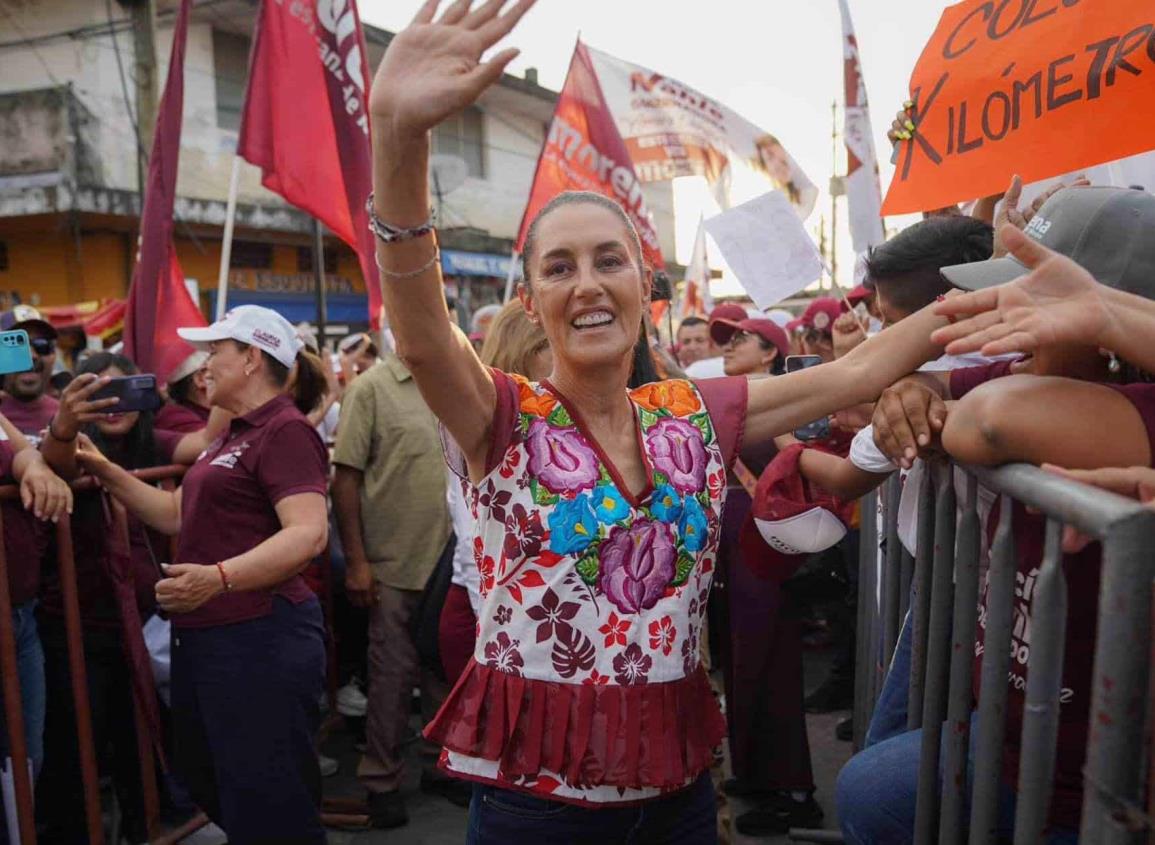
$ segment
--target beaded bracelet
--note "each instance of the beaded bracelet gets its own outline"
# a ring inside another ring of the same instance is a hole
[[[233,588],[221,561],[215,564],[218,569],[222,583],[225,592],[231,592]]]
[[[381,220],[375,212],[374,203],[374,193],[370,191],[366,203],[366,209],[369,217],[368,226],[370,231],[383,243],[391,243],[414,239],[428,234],[434,230],[434,225],[431,218],[417,227],[407,228],[400,228]]]

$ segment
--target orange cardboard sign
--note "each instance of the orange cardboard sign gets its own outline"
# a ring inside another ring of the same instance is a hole
[[[1002,192],[1016,172],[1028,183],[1155,149],[1155,4],[1150,0],[966,0],[946,9],[911,75],[910,90],[916,127],[913,140],[901,142],[896,169],[883,206],[884,215],[923,211]]]

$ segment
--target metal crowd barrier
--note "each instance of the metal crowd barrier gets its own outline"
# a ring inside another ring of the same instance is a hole
[[[919,496],[917,551],[912,557],[898,540],[897,514],[901,483],[896,474],[877,494],[883,504],[884,559],[878,567],[879,530],[868,516],[863,519],[858,611],[858,659],[854,719],[856,748],[860,748],[894,650],[913,586],[913,605],[909,608],[913,632],[908,728],[923,728],[914,837],[916,843],[995,843],[1017,566],[1011,505],[1016,500],[1046,517],[1046,544],[1034,594],[1014,838],[1015,845],[1035,845],[1043,840],[1052,794],[1067,614],[1067,589],[1060,544],[1064,524],[1103,541],[1103,556],[1080,841],[1089,845],[1142,842],[1152,833],[1146,808],[1146,767],[1151,764],[1148,732],[1155,553],[1155,509],[1021,464],[989,469],[962,467],[966,492],[957,503],[953,467],[943,462],[924,474]],[[973,664],[983,538],[977,504],[979,484],[1001,497],[999,526],[990,548],[988,600],[969,818],[965,817]],[[874,512],[876,499],[863,501],[863,515]],[[948,735],[939,760],[943,729]]]
[[[105,840],[101,809],[97,758],[94,744],[77,588],[70,518],[66,515],[56,524],[57,556],[64,608],[68,658],[75,713],[82,781],[84,789],[86,824],[90,845],[103,845]],[[3,678],[3,701],[13,773],[17,826],[20,833],[20,845],[36,845],[33,806],[33,793],[24,734],[24,723],[17,669],[17,660],[4,544],[0,541],[0,674]],[[150,842],[157,845],[175,842],[208,823],[202,813],[176,831],[162,832],[159,823],[159,800],[153,751],[144,718],[133,697],[145,810]],[[140,479],[171,489],[187,468],[182,466],[164,466],[132,472]],[[0,500],[19,499],[19,488],[9,485],[0,488]],[[95,489],[94,479],[82,478],[72,484],[75,492]],[[126,514],[118,505],[114,513],[118,531],[127,532]],[[4,526],[0,518],[0,538]]]

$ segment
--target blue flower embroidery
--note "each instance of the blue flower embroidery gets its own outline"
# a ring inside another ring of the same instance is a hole
[[[611,525],[626,517],[630,512],[630,507],[613,484],[603,483],[597,486],[593,492],[596,514],[599,520],[604,524]]]
[[[690,552],[697,552],[702,550],[706,544],[708,532],[708,525],[707,518],[698,500],[692,496],[687,496],[684,501],[683,510],[679,526],[682,542],[685,549]]]
[[[588,494],[583,493],[572,500],[561,500],[549,516],[550,538],[550,550],[558,554],[581,554],[599,535],[598,524]]]
[[[672,524],[677,524],[682,514],[683,508],[682,498],[672,485],[664,484],[657,487],[654,492],[650,509],[654,517],[665,523]]]

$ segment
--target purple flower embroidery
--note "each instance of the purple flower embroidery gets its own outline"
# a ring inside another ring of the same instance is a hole
[[[707,457],[700,430],[690,422],[676,418],[662,418],[649,429],[646,434],[655,469],[665,474],[673,486],[680,491],[696,493],[704,488]]]
[[[699,661],[699,647],[696,635],[692,634],[683,640],[682,648],[683,668],[684,672],[687,676],[692,674],[697,668]]]
[[[519,641],[511,639],[506,632],[502,631],[497,634],[495,641],[487,643],[484,650],[487,665],[493,669],[515,675],[521,675],[521,670],[525,664],[518,649]]]
[[[655,606],[664,593],[667,586],[674,578],[677,553],[671,528],[666,524],[648,519],[638,519],[628,527],[614,527],[599,549],[599,565],[598,588],[620,612],[631,614],[640,613]]]
[[[597,456],[577,430],[553,428],[538,418],[530,427],[526,446],[529,456],[528,467],[532,475],[552,493],[576,492],[593,487],[599,479],[599,466]]]
[[[498,625],[504,625],[509,623],[512,619],[512,609],[503,605],[498,607],[493,619]]]
[[[529,607],[525,612],[528,617],[540,623],[537,629],[536,638],[537,643],[544,642],[552,637],[556,628],[559,636],[565,635],[571,627],[569,623],[578,613],[582,607],[576,602],[562,602],[552,589],[546,588],[541,604]]]
[[[652,666],[652,658],[644,654],[637,643],[631,643],[624,651],[613,658],[613,667],[618,685],[642,684],[646,683],[648,674]]]

